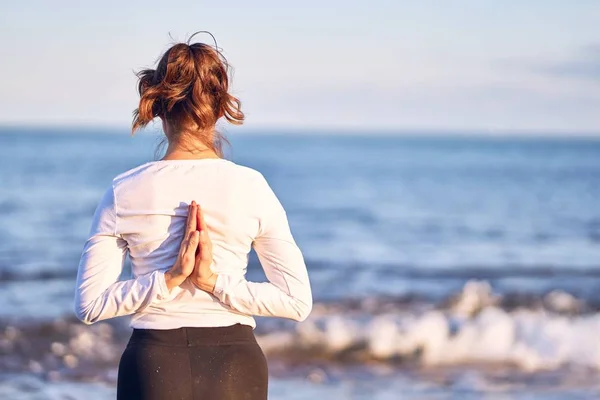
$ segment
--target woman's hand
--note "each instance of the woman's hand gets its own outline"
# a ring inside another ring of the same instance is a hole
[[[213,260],[212,247],[212,243],[208,235],[208,229],[205,222],[201,208],[198,205],[196,215],[196,226],[200,233],[198,250],[196,254],[194,267],[189,277],[190,281],[198,288],[209,293],[213,293],[217,278],[217,274],[214,274],[210,268]]]
[[[172,268],[164,274],[166,284],[169,291],[175,287],[180,285],[193,273],[196,263],[196,256],[200,239],[200,233],[197,229],[198,225],[198,215],[199,207],[194,200],[188,208],[188,216],[185,233],[184,237],[182,241],[177,259]],[[211,256],[212,259],[212,251]]]

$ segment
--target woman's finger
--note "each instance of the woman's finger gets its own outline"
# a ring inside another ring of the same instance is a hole
[[[199,240],[200,234],[199,236],[199,231],[195,230],[189,235],[189,239],[187,242],[185,252],[187,254],[191,254],[191,256],[194,256],[199,243],[200,238]]]
[[[200,205],[197,205],[197,220],[196,225],[198,230],[203,231],[207,231],[207,226],[204,217],[203,211]]]
[[[204,229],[200,231],[199,240],[199,245],[200,249],[199,258],[203,261],[208,260],[212,260],[212,243],[208,236],[207,230]]]
[[[188,208],[188,215],[186,227],[186,237],[194,231],[197,230],[197,212],[198,206],[195,201],[192,201],[189,207]]]
[[[212,259],[212,243],[208,235],[208,228],[206,222],[204,218],[204,214],[202,208],[198,204],[197,219],[197,225],[200,232],[200,238],[198,255],[201,260],[207,260]]]

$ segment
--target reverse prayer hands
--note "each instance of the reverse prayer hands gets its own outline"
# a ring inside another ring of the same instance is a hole
[[[212,271],[210,267],[212,263],[212,243],[208,235],[208,230],[200,206],[193,200],[188,208],[188,215],[184,237],[182,241],[176,262],[170,270],[165,273],[165,281],[169,291],[173,288],[180,285],[188,278],[197,288],[212,293],[214,289],[217,277]]]

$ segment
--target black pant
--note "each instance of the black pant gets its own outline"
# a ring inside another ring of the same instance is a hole
[[[119,366],[117,392],[117,400],[243,400],[267,400],[268,373],[266,359],[255,338],[251,326],[237,324],[232,326],[203,328],[183,328],[168,330],[135,329],[121,358]]]

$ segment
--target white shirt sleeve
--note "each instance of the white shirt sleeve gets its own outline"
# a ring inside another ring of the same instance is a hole
[[[224,274],[219,274],[215,285],[214,294],[219,300],[236,310],[249,315],[279,317],[287,318],[299,321],[306,319],[312,308],[312,295],[306,266],[301,252],[295,242],[290,230],[285,210],[262,175],[257,190],[259,195],[258,204],[261,210],[260,227],[258,234],[254,241],[253,245],[269,282],[260,283],[247,281],[243,276],[236,276]]]
[[[127,243],[117,232],[117,219],[113,187],[112,184],[103,197],[95,212],[89,237],[84,247],[79,264],[75,298],[75,312],[79,319],[87,324],[114,317],[132,314],[142,310],[154,301],[168,297],[169,291],[166,285],[163,271],[155,271],[149,274],[134,279],[119,281],[119,277],[122,271],[127,250]]]

